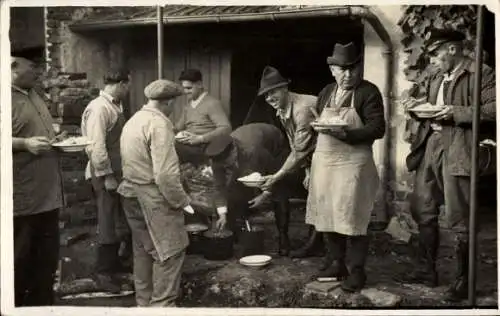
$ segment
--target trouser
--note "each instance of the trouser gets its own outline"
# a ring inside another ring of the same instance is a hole
[[[134,268],[134,279],[137,305],[143,307],[147,306],[156,307],[173,307],[178,296],[181,279],[181,272],[185,257],[185,251],[180,252],[164,261],[160,260],[152,240],[139,203],[136,198],[124,198],[123,204],[126,216],[131,229],[133,242]]]
[[[96,265],[96,269],[101,273],[110,273],[114,271],[118,264],[118,253],[121,241],[126,241],[130,234],[130,230],[125,217],[122,206],[122,197],[115,191],[110,191],[106,190],[104,177],[92,177],[92,185],[96,200],[97,210],[97,239],[99,246],[98,256]]]
[[[206,145],[204,144],[194,145],[184,144],[179,142],[175,142],[175,149],[180,163],[185,163],[189,162],[197,165],[205,162],[207,159],[205,155],[205,151]]]
[[[468,239],[469,216],[470,194],[470,177],[464,176],[457,176],[450,174],[447,162],[447,152],[444,151],[440,133],[434,132],[428,140],[425,154],[423,159],[415,174],[414,190],[411,199],[411,212],[414,219],[420,227],[433,227],[438,228],[439,206],[445,203],[445,211],[444,218],[445,222],[452,230],[456,236],[458,241],[464,241]]]
[[[59,209],[33,215],[19,216],[14,216],[14,252],[15,306],[37,306],[52,305],[54,302],[54,294],[53,289],[55,273],[57,269],[59,254]]]
[[[99,244],[112,244],[120,242],[130,234],[130,230],[123,212],[121,196],[115,191],[107,191],[104,184],[104,177],[92,177],[92,185],[96,199],[97,209],[98,231],[98,240]]]

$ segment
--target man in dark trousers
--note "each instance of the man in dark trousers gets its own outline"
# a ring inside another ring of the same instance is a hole
[[[221,230],[228,223],[231,230],[237,233],[240,229],[236,222],[247,217],[248,208],[256,208],[269,201],[273,201],[276,223],[279,233],[279,254],[284,256],[288,255],[289,249],[288,227],[289,219],[289,209],[287,189],[287,178],[264,191],[245,186],[236,179],[258,172],[263,176],[272,174],[278,170],[287,158],[289,152],[286,140],[281,131],[273,125],[261,123],[254,123],[239,127],[229,135],[222,135],[214,139],[207,147],[205,153],[207,157],[211,158],[211,163],[214,176],[215,188],[215,202],[219,219],[216,226]]]
[[[26,59],[14,56],[11,60],[12,76],[12,143],[13,175],[14,255],[14,275],[15,306],[35,306],[52,305],[54,301],[53,283],[59,256],[59,212],[63,205],[62,179],[59,158],[51,145],[56,136],[53,127],[53,121],[47,105],[40,94],[34,89],[37,78],[34,63]]]
[[[127,256],[131,257],[132,248],[130,231],[124,215],[120,196],[116,191],[122,175],[122,168],[120,150],[120,138],[125,121],[121,103],[127,96],[129,88],[130,77],[127,70],[109,70],[104,78],[104,87],[100,92],[99,96],[90,102],[82,114],[81,126],[82,134],[94,143],[87,148],[87,154],[89,159],[86,169],[86,179],[90,180],[95,194],[98,216],[98,250],[96,266],[96,280],[106,290],[113,292],[120,292],[120,287],[115,274],[124,268],[124,260],[119,255],[120,245],[123,240],[128,250]]]
[[[436,262],[439,244],[439,232],[438,217],[440,205],[445,204],[445,222],[452,230],[456,237],[457,276],[448,291],[447,299],[454,301],[468,298],[468,256],[471,154],[473,108],[472,104],[474,88],[474,75],[479,69],[479,65],[464,55],[464,34],[454,31],[435,30],[431,35],[426,44],[427,53],[430,57],[432,64],[439,72],[431,78],[427,88],[426,103],[443,106],[443,110],[431,119],[421,120],[412,115],[412,119],[418,126],[415,133],[410,134],[411,152],[407,158],[408,169],[415,172],[415,185],[411,200],[411,212],[419,227],[419,264],[410,276],[410,280],[433,286],[438,286],[438,275],[436,269]],[[496,99],[495,86],[495,72],[489,67],[483,64],[482,71],[480,110],[480,140],[495,139]],[[404,105],[409,109],[417,105],[417,101],[413,98],[406,101]],[[480,165],[483,158],[480,154]]]

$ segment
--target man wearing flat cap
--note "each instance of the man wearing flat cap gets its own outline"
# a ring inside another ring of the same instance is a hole
[[[175,149],[173,126],[167,116],[171,113],[174,99],[182,94],[182,87],[168,80],[158,80],[149,84],[144,91],[148,101],[124,126],[121,138],[121,151],[123,170],[123,179],[117,191],[124,197],[124,208],[132,233],[134,249],[134,279],[137,305],[157,307],[174,306],[178,295],[182,267],[189,238],[184,228],[184,217],[183,210],[189,213],[193,213],[189,198],[181,184],[178,158]]]
[[[423,103],[440,106],[442,110],[435,114],[432,118],[422,119],[410,113],[413,121],[417,122],[418,130],[408,138],[411,145],[411,151],[407,158],[408,169],[415,172],[415,183],[411,201],[411,212],[419,227],[419,253],[414,271],[410,276],[410,280],[433,286],[438,286],[438,276],[436,266],[439,244],[439,231],[438,218],[440,205],[445,204],[445,221],[455,234],[457,242],[456,247],[457,271],[456,279],[449,289],[447,299],[454,301],[467,298],[468,264],[468,222],[470,198],[471,147],[472,135],[474,74],[480,69],[472,60],[464,55],[464,34],[451,30],[434,30],[428,35],[426,43],[426,51],[430,58],[431,65],[438,71],[430,79],[427,85],[425,101],[421,101],[411,98],[402,103],[408,109]],[[495,139],[496,99],[494,70],[486,65],[482,65],[480,101],[480,141],[487,139]],[[479,159],[480,167],[486,167],[483,158],[489,148],[481,147]]]
[[[371,148],[375,140],[383,137],[385,132],[384,106],[379,89],[374,84],[362,79],[362,52],[352,42],[345,45],[336,44],[332,55],[326,59],[335,81],[324,88],[318,96],[318,109],[323,117],[327,113],[333,113],[344,121],[346,126],[318,129],[318,137],[312,160],[309,190],[306,213],[306,223],[314,225],[317,231],[323,233],[327,251],[324,263],[317,277],[329,277],[346,278],[341,285],[345,291],[353,292],[363,289],[366,279],[365,266],[369,243],[367,232],[379,183],[379,179]],[[347,269],[346,256],[351,260]]]
[[[219,212],[223,214],[228,211],[227,221],[231,230],[236,234],[242,229],[236,223],[247,216],[248,208],[257,208],[268,202],[273,202],[274,206],[276,223],[279,234],[279,254],[284,256],[288,255],[289,249],[288,229],[289,213],[287,186],[285,182],[276,183],[267,191],[246,187],[236,179],[258,172],[262,175],[274,173],[280,168],[288,156],[289,150],[286,140],[280,129],[270,124],[260,123],[244,124],[229,135],[222,135],[218,137],[207,146],[206,156],[210,158],[214,175],[215,191],[215,204]],[[225,215],[216,224],[221,229],[226,220]]]
[[[282,76],[276,68],[270,66],[266,66],[263,71],[258,92],[258,96],[263,97],[267,104],[268,104],[276,110],[276,114],[285,131],[291,150],[287,158],[279,169],[271,175],[266,176],[266,181],[262,188],[268,191],[274,184],[284,181],[294,174],[301,171],[305,171],[304,186],[307,188],[309,169],[311,156],[314,149],[315,133],[310,124],[314,119],[316,100],[316,96],[295,93],[289,90],[289,85],[290,81]],[[321,237],[312,231],[309,239],[303,247],[291,252],[291,257],[305,257],[322,250]]]
[[[209,94],[204,88],[202,74],[198,69],[186,69],[180,74],[179,81],[180,81],[188,100],[188,104],[183,109],[183,113],[182,118],[175,123],[175,130],[178,134],[176,145],[176,150],[179,156],[181,163],[186,162],[190,162],[196,164],[203,163],[205,159],[203,154],[206,146],[216,137],[223,134],[228,135],[231,131],[231,125],[220,101]]]

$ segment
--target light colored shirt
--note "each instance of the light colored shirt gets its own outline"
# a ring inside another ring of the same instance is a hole
[[[445,82],[449,82],[455,79],[456,76],[463,65],[463,62],[460,63],[454,68],[452,72],[448,74],[444,74],[443,80],[438,91],[438,93],[436,101],[436,105],[446,105],[445,103],[444,86]]]
[[[146,104],[142,109],[135,114],[124,126],[120,140],[123,176],[124,181],[120,185],[118,192],[122,195],[128,197],[135,197],[134,185],[156,185],[170,206],[175,209],[186,207],[189,203],[189,198],[183,189],[180,178],[180,171],[178,157],[175,150],[173,125],[167,117],[159,110]]]
[[[87,153],[89,160],[86,169],[85,175],[86,179],[91,179],[90,165],[93,167],[95,176],[98,177],[113,174],[110,158],[106,148],[106,135],[114,126],[118,118],[122,113],[122,109],[121,105],[115,104],[118,102],[113,101],[113,97],[101,90],[100,95],[89,103],[82,115],[81,126],[82,135],[88,138],[93,143],[87,149]]]
[[[200,103],[207,94],[206,90],[205,92],[204,92],[195,100],[191,100],[190,104],[193,109],[195,109]]]

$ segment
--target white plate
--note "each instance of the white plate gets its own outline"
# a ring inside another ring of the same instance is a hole
[[[443,110],[444,108],[443,106],[433,105],[429,103],[424,104],[418,105],[412,108],[408,109],[408,111],[423,113],[435,113]]]
[[[261,186],[265,182],[264,180],[254,181],[246,181],[238,179],[238,181],[239,181],[245,185],[245,186],[250,187],[257,188]]]
[[[248,256],[244,257],[239,260],[240,264],[247,266],[256,267],[267,265],[272,259],[270,256],[266,255],[251,255],[253,256]]]
[[[315,121],[316,122],[311,122],[311,126],[319,128],[328,128],[339,127],[346,126],[349,125],[345,122],[339,122],[334,124],[324,123],[319,122]]]
[[[84,136],[80,136],[78,137],[71,137],[65,140],[58,142],[52,144],[52,146],[60,149],[65,152],[75,152],[82,151],[88,146],[92,144],[92,142],[85,137]],[[73,142],[70,141],[75,141]]]

